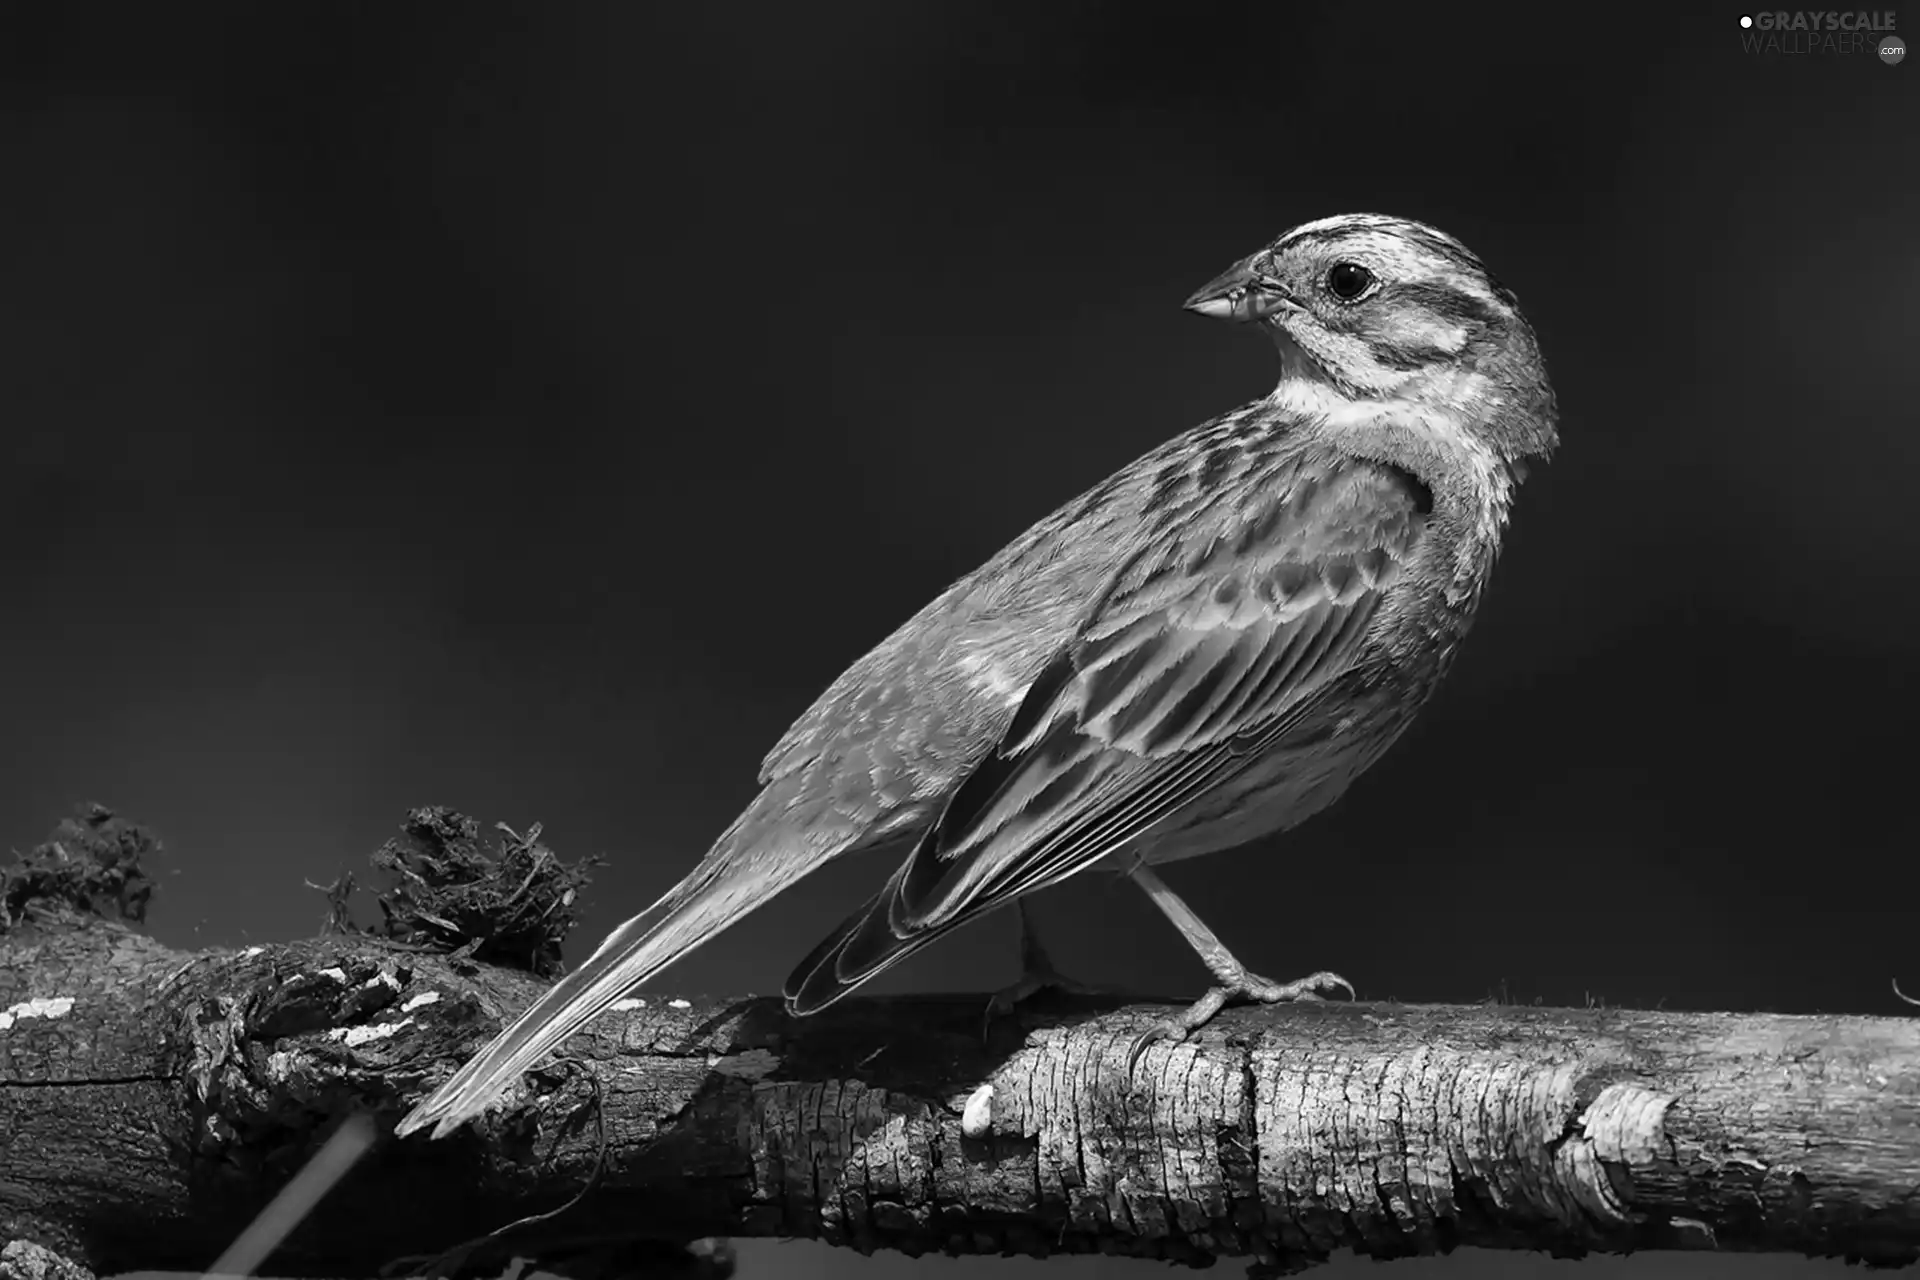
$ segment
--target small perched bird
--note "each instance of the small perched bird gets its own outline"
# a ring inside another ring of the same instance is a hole
[[[1555,402],[1534,336],[1515,299],[1460,242],[1424,224],[1384,215],[1342,215],[1295,227],[1193,295],[1189,310],[1264,329],[1281,352],[1275,391],[1158,447],[1045,518],[943,593],[839,677],[764,758],[761,791],[684,880],[622,926],[398,1125],[402,1135],[432,1124],[438,1138],[482,1112],[520,1073],[633,988],[830,860],[861,849],[896,849],[901,860],[885,886],[797,966],[784,991],[790,1012],[811,1015],[966,921],[1099,865],[1134,878],[1201,955],[1218,985],[1135,1044],[1189,1035],[1230,1000],[1289,1001],[1347,985],[1330,972],[1283,984],[1251,974],[1151,870],[1155,865],[1240,845],[1322,811],[1401,734],[1449,666],[1487,583],[1524,460],[1556,445]]]

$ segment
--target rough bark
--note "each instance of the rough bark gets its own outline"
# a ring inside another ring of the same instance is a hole
[[[567,1213],[511,1233],[468,1260],[557,1256],[612,1239],[807,1236],[863,1250],[1125,1254],[1199,1263],[1234,1255],[1293,1270],[1345,1247],[1383,1258],[1475,1245],[1577,1253],[1656,1248],[1771,1250],[1907,1263],[1920,1254],[1920,1020],[1338,1003],[1228,1012],[1190,1044],[1153,1047],[1129,1077],[1128,1042],[1165,1008],[1042,1000],[983,1032],[980,997],[853,1000],[815,1019],[791,1021],[769,999],[687,1000],[651,995],[629,1001],[571,1044],[573,1060],[531,1074],[503,1108],[449,1140],[383,1141],[272,1261],[279,1275],[369,1275],[399,1255],[426,1255],[594,1187]],[[391,1121],[538,989],[532,978],[350,938],[182,955],[117,925],[98,923],[0,939],[0,1246],[25,1243],[96,1271],[205,1267],[341,1117],[359,1107]]]

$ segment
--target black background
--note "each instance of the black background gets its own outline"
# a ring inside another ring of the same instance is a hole
[[[152,932],[183,947],[308,935],[324,906],[303,884],[357,865],[417,803],[545,829],[562,853],[607,855],[574,956],[677,879],[752,793],[758,757],[842,666],[1037,517],[1166,437],[1265,391],[1277,372],[1266,343],[1182,312],[1186,293],[1293,223],[1354,209],[1414,215],[1460,235],[1518,293],[1541,335],[1563,406],[1563,452],[1527,484],[1490,599],[1450,683],[1399,747],[1332,812],[1287,837],[1173,869],[1169,880],[1250,964],[1277,977],[1333,966],[1371,997],[1896,1013],[1889,978],[1920,986],[1911,785],[1915,586],[1916,97],[1919,68],[1866,54],[1751,57],[1727,11],[951,3],[908,6],[350,6],[11,11],[5,20],[0,560],[0,834],[25,848],[76,800],[100,798],[167,839]],[[1035,910],[1064,969],[1156,992],[1198,991],[1202,969],[1134,890],[1090,877],[1043,896]],[[767,990],[886,870],[857,862],[824,871],[654,984],[680,990]],[[999,916],[929,951],[875,989],[989,989],[1014,976],[1013,921]],[[750,1274],[901,1274],[910,1264],[748,1242]],[[1030,1263],[931,1263],[926,1271],[1024,1275]],[[1561,1263],[1480,1256],[1470,1266],[1527,1275]],[[1084,1261],[1036,1274],[1144,1273],[1145,1265]]]

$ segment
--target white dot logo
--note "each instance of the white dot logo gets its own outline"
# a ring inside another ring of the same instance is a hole
[[[1889,65],[1896,65],[1902,61],[1906,54],[1906,47],[1903,40],[1898,35],[1889,35],[1883,39],[1878,48],[1878,52],[1882,61]]]
[[[1753,18],[1749,15],[1742,15],[1739,20],[1739,25],[1744,29],[1751,28],[1753,24]]]

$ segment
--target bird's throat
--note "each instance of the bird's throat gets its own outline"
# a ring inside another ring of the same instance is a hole
[[[1293,379],[1332,384],[1333,380],[1327,371],[1305,351],[1275,319],[1266,323],[1269,334],[1279,354],[1282,368],[1281,379],[1283,383]]]

